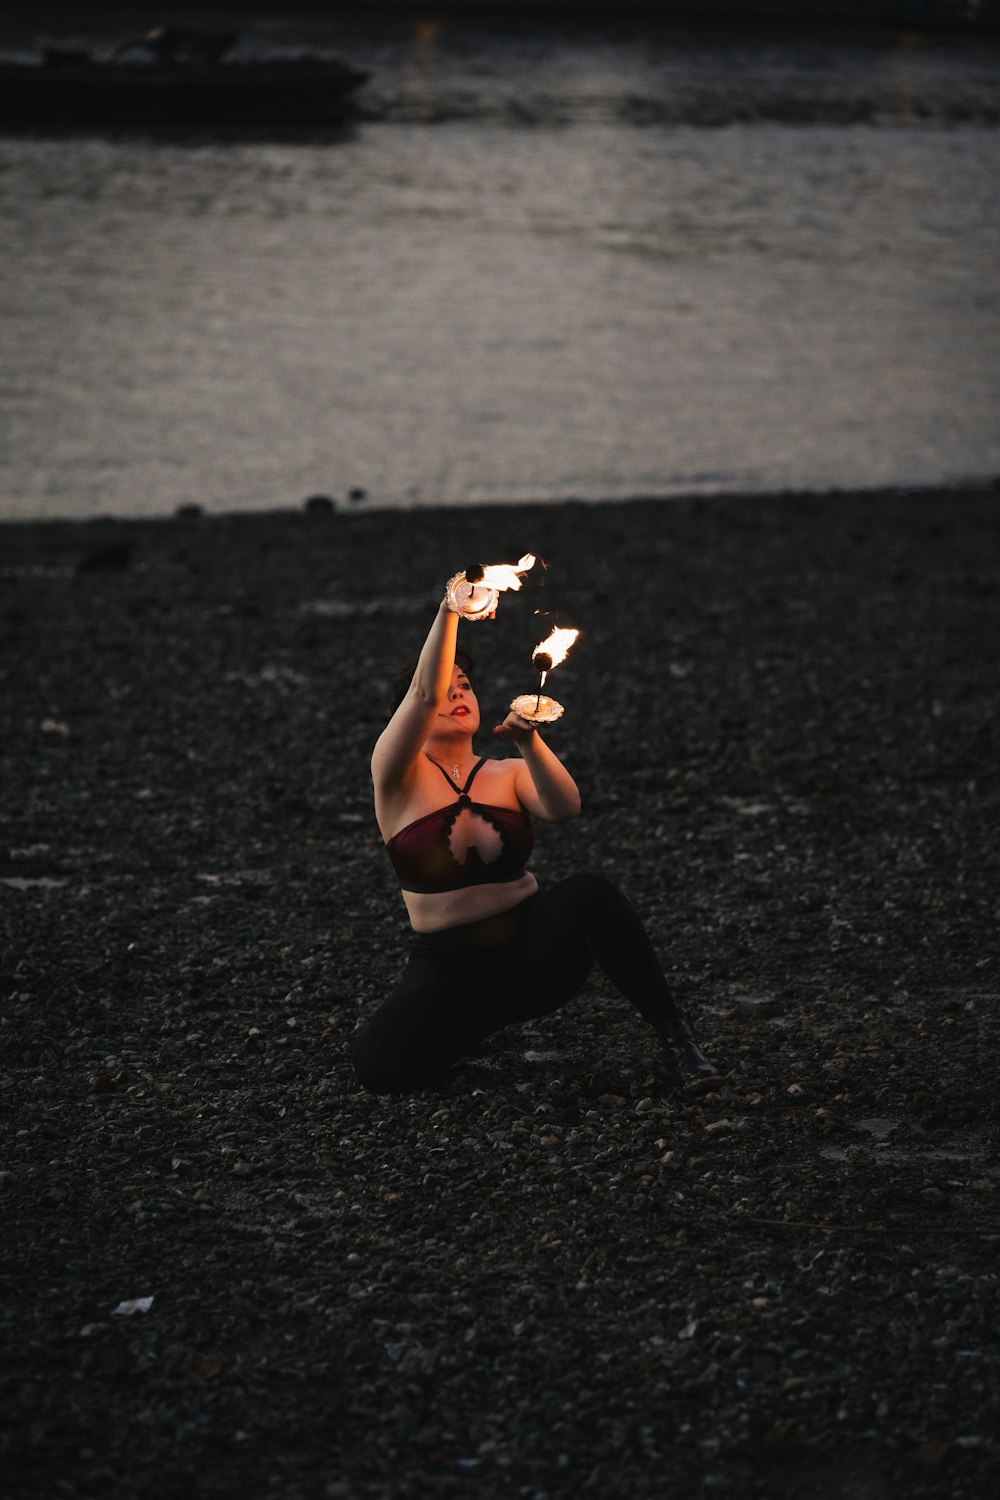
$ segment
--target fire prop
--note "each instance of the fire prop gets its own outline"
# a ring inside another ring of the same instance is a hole
[[[537,693],[522,694],[513,700],[510,706],[520,717],[533,724],[552,723],[563,715],[564,709],[562,705],[542,692],[547,676],[552,669],[564,661],[579,634],[577,629],[555,628],[546,639],[538,644],[532,654],[532,659],[539,673],[539,684]]]
[[[468,620],[487,619],[496,609],[500,592],[520,590],[522,583],[522,575],[534,566],[537,558],[531,553],[523,555],[515,565],[471,565],[448,581],[445,597],[450,609]]]

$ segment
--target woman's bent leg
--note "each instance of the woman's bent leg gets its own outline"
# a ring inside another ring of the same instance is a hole
[[[532,1000],[544,1008],[539,1014],[556,1009],[581,988],[595,962],[610,981],[655,1027],[678,1018],[678,1010],[661,965],[639,915],[624,894],[610,881],[598,874],[580,872],[544,890],[532,901],[518,940],[517,962],[519,973],[529,975]]]
[[[522,998],[522,1019],[552,1012],[579,990],[595,962],[614,985],[654,1027],[661,1041],[667,1066],[675,1082],[691,1088],[717,1087],[722,1080],[699,1048],[686,1018],[680,1014],[660,963],[638,914],[621,891],[603,876],[585,873],[567,878],[532,900],[519,939],[515,956],[518,973],[532,976]]]

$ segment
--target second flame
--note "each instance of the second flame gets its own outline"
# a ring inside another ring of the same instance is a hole
[[[565,660],[566,656],[581,632],[575,628],[565,628],[555,627],[549,636],[535,647],[532,653],[532,660],[543,655],[549,657],[550,665],[542,671],[540,686],[544,686],[548,672]]]

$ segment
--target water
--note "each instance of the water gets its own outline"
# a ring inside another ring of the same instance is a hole
[[[191,500],[213,510],[269,508],[363,486],[373,505],[937,483],[1000,473],[996,380],[1000,359],[1000,143],[991,44],[904,39],[706,38],[638,31],[502,33],[427,28],[328,31],[324,38],[373,71],[363,123],[350,138],[159,141],[98,137],[0,139],[0,320],[0,513],[7,518],[166,513]],[[269,48],[295,40],[275,26],[258,34]]]

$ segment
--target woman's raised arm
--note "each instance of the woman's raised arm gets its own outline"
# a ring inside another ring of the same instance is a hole
[[[412,680],[404,697],[376,742],[371,763],[376,790],[383,794],[405,784],[413,769],[440,705],[447,697],[455,661],[458,617],[443,599],[423,645]]]

